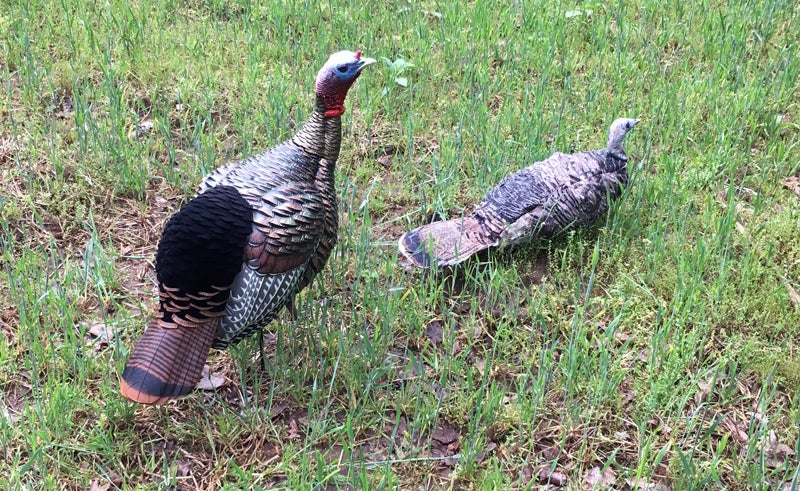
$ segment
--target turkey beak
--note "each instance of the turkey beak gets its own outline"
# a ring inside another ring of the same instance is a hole
[[[375,59],[361,56],[358,60],[358,66],[357,68],[359,73],[368,65],[375,63],[376,61]]]

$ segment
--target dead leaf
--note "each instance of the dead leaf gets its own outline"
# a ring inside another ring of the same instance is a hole
[[[607,489],[614,485],[616,481],[616,473],[611,468],[607,468],[604,472],[600,467],[593,467],[586,476],[586,484],[591,488],[597,487],[601,489]]]
[[[614,433],[614,437],[618,439],[619,440],[627,440],[630,436],[629,432],[623,431],[618,431]]]
[[[130,139],[137,139],[149,132],[154,128],[154,122],[151,120],[144,120],[139,123],[134,129],[130,131],[128,135]]]
[[[494,450],[497,446],[497,444],[493,442],[489,442],[484,449],[476,454],[475,459],[475,463],[479,463],[483,462],[488,454]]]
[[[533,476],[533,469],[530,465],[526,465],[523,469],[520,476],[520,479],[523,485],[527,485],[532,480]]]
[[[86,340],[85,338],[85,346],[92,346],[92,351],[96,354],[109,345],[115,337],[115,330],[105,324],[96,322],[88,324],[84,324]]]
[[[694,399],[695,403],[699,404],[705,401],[710,393],[711,386],[708,382],[699,381],[697,385],[698,385],[699,391],[695,394]]]
[[[211,391],[223,386],[227,383],[227,379],[219,372],[210,373],[209,365],[204,365],[200,380],[197,385],[197,389]]]
[[[176,474],[177,477],[185,477],[191,475],[192,463],[181,460],[175,462],[177,467]]]
[[[487,428],[485,433],[488,441],[497,441],[508,433],[510,429],[510,427],[504,424],[499,423],[495,423]]]
[[[624,394],[623,400],[622,401],[624,405],[628,404],[635,398],[635,394],[633,390],[627,390]]]
[[[559,457],[560,451],[559,447],[556,446],[553,446],[542,449],[542,456],[547,460],[554,460]]]
[[[796,291],[792,285],[787,282],[786,285],[790,301],[796,309],[800,307],[800,294]]]
[[[390,155],[383,155],[379,157],[378,157],[377,161],[383,166],[388,168],[391,164],[392,160],[392,156]]]
[[[615,331],[614,334],[614,339],[619,345],[623,344],[628,341],[631,337],[629,334],[619,331]]]
[[[291,440],[294,439],[299,439],[301,435],[300,436],[297,420],[293,419],[289,419],[289,433],[287,437],[287,438]]]
[[[783,186],[790,190],[800,198],[800,179],[796,176],[790,176],[782,181]]]
[[[70,119],[74,117],[74,112],[73,103],[71,98],[67,98],[62,101],[61,108],[58,112],[55,113],[56,117],[60,119]]]
[[[86,333],[90,334],[94,337],[109,342],[114,339],[115,335],[114,329],[102,323],[92,323],[86,328]]]
[[[641,479],[631,478],[626,480],[627,483],[631,490],[654,491],[670,491],[668,487],[661,483],[648,482]]]
[[[165,198],[161,196],[156,196],[154,203],[155,207],[155,209],[161,211],[165,210],[168,204],[168,200]]]
[[[768,439],[763,449],[765,456],[765,464],[771,468],[778,468],[787,462],[791,457],[795,455],[795,451],[789,446],[778,441],[774,430],[770,430]]]
[[[551,484],[557,486],[563,486],[567,483],[567,478],[566,474],[557,468],[551,471],[552,470],[548,467],[540,470],[538,477],[539,482],[542,484]]]
[[[443,335],[443,327],[442,322],[438,320],[434,320],[427,325],[425,333],[428,338],[433,344],[438,345],[442,343]]]
[[[110,488],[109,484],[105,482],[101,483],[98,482],[98,480],[92,480],[88,488],[88,491],[106,491]]]
[[[749,437],[746,428],[746,424],[742,423],[738,423],[731,418],[726,418],[722,423],[722,427],[727,430],[736,441],[743,444],[747,442]]]
[[[441,428],[437,428],[433,435],[433,439],[444,445],[446,445],[456,441],[460,437],[460,433],[458,430],[448,423],[444,423]]]
[[[275,418],[281,415],[288,408],[288,404],[284,403],[275,403],[277,404],[273,404],[270,412],[270,416],[271,418]]]
[[[108,477],[112,484],[118,488],[122,488],[123,481],[122,477],[117,473],[116,472],[112,472]]]

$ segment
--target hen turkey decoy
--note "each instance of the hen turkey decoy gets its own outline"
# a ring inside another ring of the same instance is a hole
[[[159,403],[188,394],[197,384],[210,348],[223,349],[260,329],[277,315],[283,306],[293,308],[293,297],[322,270],[337,240],[338,216],[334,171],[341,144],[341,118],[347,93],[364,68],[375,61],[358,52],[342,51],[331,55],[317,75],[315,106],[306,122],[292,138],[263,153],[218,169],[205,178],[194,198],[170,218],[163,231],[156,255],[156,270],[159,288],[159,307],[126,363],[121,379],[121,394],[132,401],[149,404]]]
[[[507,177],[489,193],[469,216],[428,224],[405,233],[399,240],[399,249],[416,267],[440,267],[456,265],[477,252],[491,247],[522,243],[539,238],[550,238],[563,231],[576,227],[589,225],[607,211],[609,201],[619,197],[628,181],[627,168],[628,158],[622,146],[625,135],[638,123],[638,119],[619,118],[610,127],[606,149],[570,154],[556,152],[548,158]]]

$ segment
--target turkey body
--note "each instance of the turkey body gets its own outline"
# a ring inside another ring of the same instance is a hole
[[[217,335],[211,347],[223,349],[250,335],[277,316],[282,307],[290,303],[294,294],[306,286],[323,268],[337,240],[338,214],[333,168],[339,148],[329,149],[332,158],[320,158],[291,140],[263,154],[218,170],[208,176],[200,187],[200,196],[219,187],[233,187],[250,207],[251,229],[242,249],[244,256],[230,289],[230,297],[226,304],[226,315],[220,319]],[[327,122],[326,133],[340,134],[340,119]]]
[[[286,306],[293,308],[293,296],[308,285],[323,268],[337,240],[338,214],[334,177],[335,166],[340,150],[343,104],[347,91],[365,66],[375,61],[355,52],[340,52],[331,56],[317,76],[315,108],[305,123],[291,139],[263,153],[218,169],[207,176],[198,189],[198,194],[169,220],[163,231],[156,257],[156,270],[159,287],[159,308],[127,361],[121,379],[121,394],[127,398],[139,403],[160,403],[189,393],[197,384],[210,348],[224,349],[259,330]]]
[[[533,164],[507,177],[488,193],[471,214],[464,217],[428,224],[405,233],[399,240],[400,251],[417,267],[440,267],[456,265],[479,251],[492,247],[523,243],[536,239],[551,238],[564,231],[592,224],[608,210],[609,203],[620,196],[628,182],[627,157],[622,149],[621,143],[627,131],[639,121],[622,118],[612,123],[607,149],[569,154],[556,152],[547,159]]]

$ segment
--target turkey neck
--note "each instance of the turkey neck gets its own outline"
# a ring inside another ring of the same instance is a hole
[[[306,153],[321,159],[320,165],[332,167],[327,171],[331,171],[338,158],[341,144],[341,116],[327,117],[323,116],[326,110],[322,96],[317,95],[314,110],[298,132],[293,137],[292,141]]]

